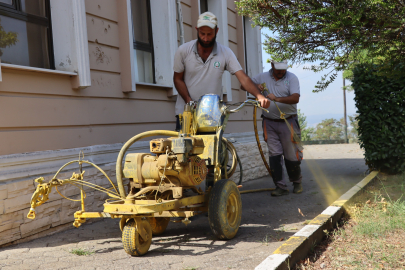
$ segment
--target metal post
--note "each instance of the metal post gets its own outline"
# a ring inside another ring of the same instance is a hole
[[[345,78],[343,77],[343,91],[344,107],[344,126],[345,138],[344,136],[345,143],[348,143],[347,126],[347,120],[346,105],[346,101],[345,84]],[[343,74],[341,75],[343,76]]]

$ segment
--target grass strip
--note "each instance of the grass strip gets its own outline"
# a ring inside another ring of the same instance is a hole
[[[403,195],[405,191],[405,174],[392,176],[379,174],[377,181],[372,185],[368,187],[350,203],[346,209],[347,214],[339,223],[336,229],[328,233],[326,239],[315,248],[308,258],[298,263],[294,269],[298,270],[329,269],[405,269],[405,201]]]

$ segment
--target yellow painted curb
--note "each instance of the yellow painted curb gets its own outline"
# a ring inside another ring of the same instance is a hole
[[[306,258],[308,250],[308,241],[316,242],[322,240],[323,236],[324,225],[329,221],[341,217],[337,216],[342,213],[343,206],[361,190],[366,186],[377,176],[379,172],[373,171],[362,180],[345,193],[328,207],[324,212],[328,213],[327,209],[330,208],[332,213],[331,215],[325,214],[321,214],[313,219],[301,230],[305,230],[308,225],[317,228],[308,236],[292,236],[260,264],[254,269],[272,269],[277,270],[282,269],[286,269],[293,265],[301,259]]]
[[[328,215],[320,214],[309,222],[308,225],[321,225],[327,222],[331,217],[332,216]]]
[[[349,200],[355,195],[356,195],[358,191],[359,191],[364,187],[377,176],[379,172],[377,171],[372,171],[370,174],[357,184],[344,194],[337,200],[333,203],[332,202],[331,206],[339,206],[341,207]]]
[[[292,236],[281,246],[276,250],[272,253],[275,254],[290,254],[308,237],[300,236]]]

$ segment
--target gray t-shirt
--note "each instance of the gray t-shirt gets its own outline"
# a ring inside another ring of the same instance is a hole
[[[300,90],[299,81],[296,75],[292,73],[287,71],[284,77],[276,81],[272,74],[272,69],[270,71],[258,74],[252,78],[252,81],[257,84],[266,83],[269,93],[273,93],[277,97],[286,97],[291,95],[295,93],[300,94]],[[287,104],[276,102],[281,111],[286,114],[286,117],[297,114],[297,104]],[[262,113],[266,118],[275,119],[280,119],[280,113],[272,101],[268,109],[269,113],[262,111]]]
[[[184,72],[184,80],[192,100],[197,101],[203,95],[212,93],[218,95],[222,98],[222,75],[226,69],[228,71],[233,75],[236,71],[243,70],[231,49],[216,42],[212,51],[212,52],[204,64],[197,50],[197,40],[193,40],[180,46],[177,50],[174,59],[174,72],[180,73]],[[178,94],[175,110],[176,115],[181,114],[184,109],[185,102],[182,97]]]

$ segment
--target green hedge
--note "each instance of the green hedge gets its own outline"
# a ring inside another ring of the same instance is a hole
[[[352,85],[355,92],[355,100],[359,115],[358,120],[359,129],[358,129],[360,145],[365,151],[365,156],[366,162],[370,169],[394,174],[405,171],[405,75],[400,77],[392,78],[378,75],[378,66],[370,64],[365,65],[360,65],[354,68]]]

